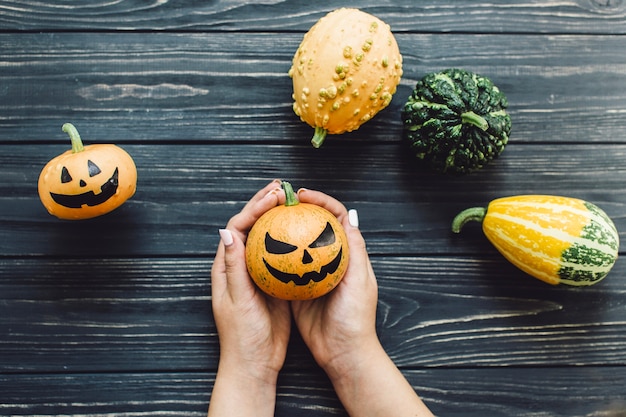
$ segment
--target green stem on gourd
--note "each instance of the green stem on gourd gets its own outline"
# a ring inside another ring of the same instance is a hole
[[[466,209],[461,212],[453,219],[452,224],[452,231],[455,233],[460,233],[461,229],[467,222],[471,221],[475,221],[482,222],[487,212],[487,208],[483,207],[474,207]]]
[[[314,147],[317,148],[321,147],[327,135],[327,130],[322,127],[318,126],[315,128],[315,132],[311,142]]]
[[[62,125],[62,130],[68,134],[70,138],[72,145],[72,152],[74,153],[83,152],[84,148],[81,138],[76,128],[70,123],[66,123]]]
[[[295,193],[292,186],[289,182],[285,181],[281,181],[281,187],[283,188],[286,197],[285,206],[294,206],[299,204],[299,201],[296,194]]]
[[[468,111],[461,114],[461,118],[463,123],[468,123],[473,125],[479,128],[485,132],[489,127],[488,122],[481,116],[477,114],[472,111]]]

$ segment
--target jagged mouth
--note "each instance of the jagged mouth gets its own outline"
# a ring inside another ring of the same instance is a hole
[[[97,206],[109,200],[117,191],[119,182],[118,179],[118,168],[116,168],[113,174],[101,187],[101,193],[96,194],[92,191],[74,195],[57,194],[50,192],[52,199],[59,205],[69,208],[80,208],[83,206]]]
[[[284,283],[288,283],[292,281],[298,286],[303,286],[308,284],[312,281],[315,282],[319,282],[326,278],[327,275],[335,272],[339,267],[342,257],[343,248],[341,248],[335,258],[330,262],[322,267],[319,272],[315,271],[306,272],[301,276],[297,274],[287,273],[279,270],[273,267],[263,258],[263,262],[270,273],[279,280]]]

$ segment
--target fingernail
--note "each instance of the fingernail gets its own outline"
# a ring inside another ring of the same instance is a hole
[[[282,188],[281,187],[277,187],[267,192],[268,193],[264,196],[267,197],[271,195],[275,195],[281,192],[282,190]]]
[[[232,234],[229,230],[225,229],[219,229],[219,234],[222,242],[225,246],[229,246],[233,244],[233,238]]]
[[[348,216],[349,224],[353,227],[358,228],[359,226],[359,220],[357,211],[354,209],[350,209],[348,212]]]

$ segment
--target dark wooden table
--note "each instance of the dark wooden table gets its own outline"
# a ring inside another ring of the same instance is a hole
[[[431,409],[440,416],[624,416],[626,412],[626,263],[619,261],[605,281],[588,288],[553,287],[520,273],[494,250],[476,224],[457,236],[450,233],[450,221],[459,210],[507,195],[534,193],[566,195],[592,201],[612,216],[624,240],[626,223],[626,4],[623,0],[519,1],[486,2],[426,0],[364,1],[357,4],[299,1],[123,1],[43,2],[1,0],[0,15],[0,416],[205,416],[220,353],[210,306],[210,267],[218,242],[218,231],[255,191],[276,177],[290,180],[294,186],[324,190],[358,211],[380,286],[378,331],[386,349]],[[357,6],[391,24],[404,58],[404,78],[390,106],[355,133],[329,137],[321,150],[310,147],[311,128],[301,123],[291,110],[290,61],[303,35],[320,16],[341,5]],[[508,96],[513,126],[510,143],[500,158],[480,172],[461,177],[445,177],[417,167],[401,139],[400,109],[417,80],[427,73],[457,66],[488,76]],[[37,196],[37,177],[46,162],[70,147],[60,125],[72,121],[87,144],[113,142],[125,148],[135,159],[139,175],[137,194],[119,210],[97,219],[80,222],[59,221],[48,214]],[[279,383],[276,416],[317,416],[346,415],[329,382],[295,332]]]

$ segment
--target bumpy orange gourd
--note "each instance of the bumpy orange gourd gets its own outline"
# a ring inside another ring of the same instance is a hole
[[[97,144],[84,146],[76,129],[72,124],[67,123],[62,126],[63,131],[69,134],[72,144],[72,148],[48,162],[41,172],[38,181],[38,190],[41,201],[49,213],[61,219],[74,220],[91,218],[105,214],[120,206],[135,193],[137,177],[136,167],[130,155],[120,147],[112,144]]]
[[[396,41],[388,25],[378,18],[357,9],[343,8],[331,12],[319,20],[305,35],[294,56],[289,74],[293,81],[293,110],[303,121],[316,129],[312,142],[315,147],[321,146],[327,134],[339,134],[357,129],[389,104],[402,76],[402,58]]]
[[[346,234],[341,224],[333,214],[320,206],[299,202],[289,182],[282,183],[287,198],[285,204],[273,208],[258,219],[249,233],[246,243],[246,260],[248,272],[258,287],[266,293],[274,297],[287,300],[302,300],[320,297],[328,293],[339,284],[348,266],[349,252]]]

